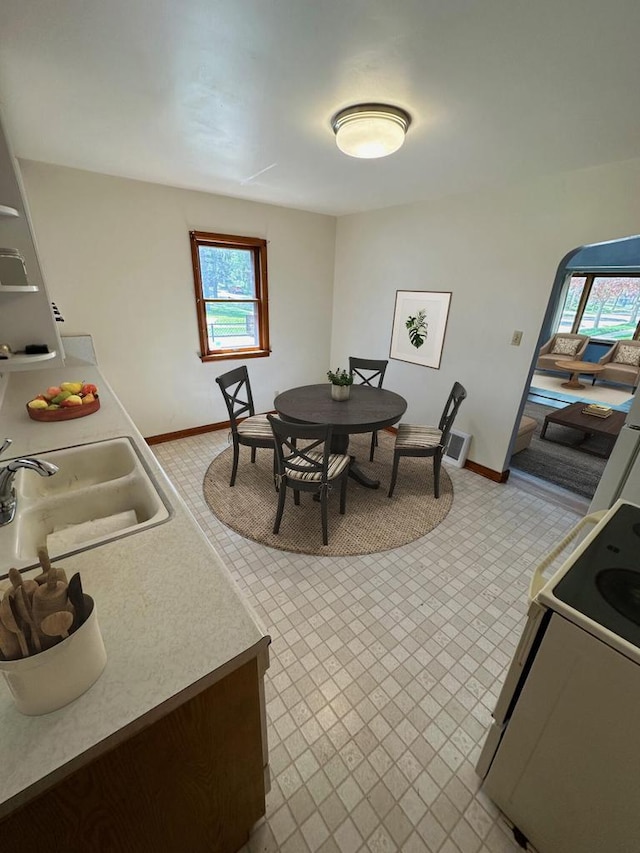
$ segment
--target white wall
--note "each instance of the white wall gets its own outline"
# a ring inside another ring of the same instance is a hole
[[[324,379],[329,360],[336,219],[331,217],[27,161],[20,162],[48,290],[64,316],[63,335],[92,334],[99,364],[141,432],[147,436],[223,421],[228,417],[214,377],[243,363],[248,364],[257,411],[271,410],[275,391]],[[267,238],[271,356],[240,361],[231,360],[203,364],[200,360],[189,237],[190,229]]]
[[[441,368],[433,370],[391,360],[384,385],[408,397],[407,420],[435,422],[454,379],[462,382],[470,393],[455,425],[475,435],[469,458],[495,471],[502,470],[557,266],[567,251],[582,245],[631,235],[640,232],[640,160],[552,176],[505,189],[344,217],[335,218],[25,161],[21,165],[49,293],[65,314],[64,334],[93,334],[99,362],[144,435],[169,432],[227,419],[214,377],[242,362],[200,363],[188,235],[191,229],[266,237],[269,241],[269,283],[272,357],[248,360],[258,410],[270,409],[275,390],[324,379],[326,368],[347,365],[348,356],[388,357],[395,289],[451,290],[453,294]],[[521,347],[509,346],[514,329],[525,331]]]
[[[331,365],[345,363],[349,355],[384,359],[388,354],[396,289],[452,291],[451,307],[440,371],[390,360],[384,386],[402,394],[410,401],[405,421],[436,423],[454,379],[463,382],[469,397],[461,408],[455,426],[474,435],[469,458],[495,471],[503,470],[510,440],[557,267],[567,251],[585,244],[624,237],[640,232],[640,159],[549,177],[507,189],[343,217],[338,220]],[[509,346],[513,330],[525,331],[520,348]]]

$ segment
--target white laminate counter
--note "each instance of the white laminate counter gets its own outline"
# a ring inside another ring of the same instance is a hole
[[[68,577],[79,570],[85,591],[94,598],[107,655],[107,665],[102,675],[89,691],[62,709],[44,716],[28,717],[17,711],[3,678],[0,679],[0,818],[98,755],[170,711],[247,660],[258,656],[266,667],[269,638],[222,563],[96,366],[69,359],[65,368],[10,374],[0,409],[0,441],[9,436],[14,443],[5,456],[36,455],[44,451],[124,435],[132,437],[167,497],[174,515],[163,524],[54,562],[64,568]],[[24,403],[51,385],[76,379],[96,383],[100,389],[101,409],[93,415],[61,423],[41,423],[29,419]]]

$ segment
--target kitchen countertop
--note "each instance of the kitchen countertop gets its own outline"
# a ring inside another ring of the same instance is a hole
[[[252,657],[265,656],[270,639],[229,573],[96,366],[70,357],[64,367],[10,374],[0,409],[0,441],[9,436],[14,442],[4,456],[35,455],[48,450],[120,436],[131,436],[163,491],[174,514],[166,523],[53,562],[65,569],[68,577],[79,570],[85,591],[94,598],[108,661],[102,676],[86,693],[59,711],[32,717],[21,714],[16,708],[4,679],[0,677],[0,819],[67,775],[189,699]],[[100,388],[101,410],[89,416],[57,424],[31,421],[24,404],[52,384],[75,380],[93,382]]]

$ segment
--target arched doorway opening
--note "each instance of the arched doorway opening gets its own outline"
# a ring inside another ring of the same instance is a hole
[[[562,422],[570,419],[571,411],[582,413],[582,405],[596,404],[612,410],[612,415],[607,416],[606,429],[614,431],[623,421],[633,398],[634,388],[613,371],[602,371],[603,376],[614,377],[602,380],[599,374],[589,372],[590,367],[599,363],[615,346],[638,337],[640,328],[640,236],[636,236],[585,246],[570,251],[559,264],[526,385],[524,389],[512,440],[512,453],[509,464],[512,476],[519,481],[557,490],[575,498],[579,510],[588,506],[602,474],[616,436],[602,435],[604,421],[587,418],[598,427],[592,435],[567,426]],[[576,375],[580,388],[565,388],[569,378],[567,371],[540,369],[538,355],[541,349],[556,333],[580,334],[589,340],[580,359],[585,363],[584,374]],[[521,427],[524,421],[530,432],[523,443]]]

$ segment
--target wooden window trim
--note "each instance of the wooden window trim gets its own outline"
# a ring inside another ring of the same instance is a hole
[[[265,239],[196,231],[189,231],[190,238],[195,294],[196,307],[200,344],[200,358],[202,362],[263,357],[268,357],[271,352],[269,341],[267,258],[267,243]],[[252,250],[254,262],[254,274],[256,294],[255,299],[237,301],[253,301],[257,304],[258,324],[258,346],[248,347],[237,347],[210,351],[206,319],[206,304],[208,300],[204,298],[202,284],[199,251],[199,246],[208,244],[223,248],[248,248]]]

